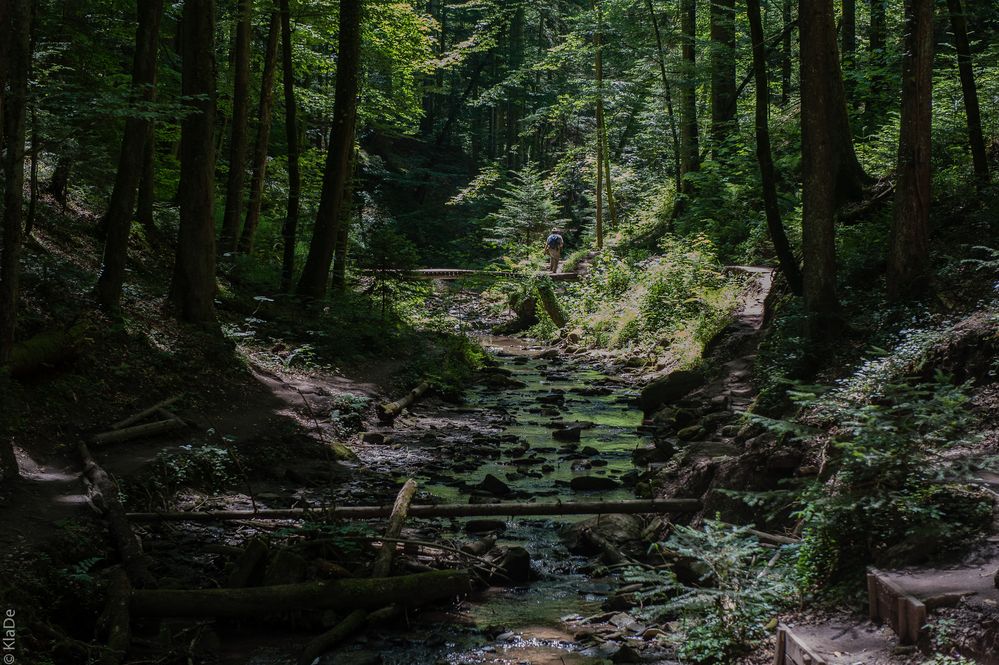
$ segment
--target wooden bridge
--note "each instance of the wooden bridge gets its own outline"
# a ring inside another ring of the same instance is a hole
[[[575,272],[550,273],[543,271],[531,273],[507,271],[485,270],[438,268],[428,268],[405,271],[382,271],[382,275],[387,273],[398,279],[421,281],[454,281],[473,278],[489,279],[493,278],[508,279],[525,279],[538,275],[544,275],[555,281],[578,281],[579,275]]]

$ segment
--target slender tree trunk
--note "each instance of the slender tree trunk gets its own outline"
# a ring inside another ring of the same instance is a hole
[[[31,138],[29,183],[29,203],[27,216],[24,228],[24,237],[30,237],[33,231],[36,217],[39,188],[38,176],[39,142],[40,138],[38,129],[37,110],[37,104],[32,102],[30,112],[30,134]],[[31,51],[34,52],[34,39],[32,39]],[[37,25],[35,21],[37,13],[33,17],[33,25]]]
[[[966,17],[960,0],[948,0],[948,6],[957,57],[967,121],[969,137],[977,186],[980,190],[990,183],[989,167],[983,133],[978,96],[967,33]]]
[[[285,220],[282,228],[283,250],[281,277],[281,290],[286,293],[291,290],[294,272],[294,266],[299,210],[299,203],[301,182],[299,160],[299,139],[297,115],[297,105],[294,89],[294,71],[292,38],[291,34],[289,0],[280,0],[282,44],[283,93],[284,97],[289,187]]]
[[[611,229],[616,230],[618,226],[618,219],[616,202],[614,194],[611,176],[610,159],[610,151],[608,143],[607,130],[605,126],[601,135],[603,143],[603,174],[605,181],[606,195]]]
[[[802,148],[803,202],[803,288],[811,338],[816,339],[826,337],[834,331],[839,315],[836,287],[835,220],[838,207],[837,182],[845,158],[852,157],[852,142],[850,155],[844,155],[842,133],[849,139],[844,93],[840,73],[832,0],[799,0]]]
[[[100,305],[107,310],[118,310],[125,275],[129,235],[148,135],[149,121],[136,111],[127,118],[119,156],[117,175],[105,219],[106,234],[101,271],[96,284],[95,294]],[[164,0],[138,0],[138,24],[136,34],[132,81],[132,94],[134,102],[148,102],[153,99],[159,30]]]
[[[520,144],[520,127],[522,108],[524,104],[522,87],[518,84],[509,93],[507,105],[506,121],[507,159],[508,168],[515,170],[521,165]],[[508,72],[513,73],[518,71],[522,67],[524,58],[524,44],[525,10],[523,5],[518,5],[514,11],[511,19],[509,45]]]
[[[898,158],[895,206],[889,245],[887,281],[889,298],[897,299],[917,295],[925,289],[929,257],[929,215],[931,200],[931,149],[933,36],[934,0],[906,0],[905,54],[903,62],[901,124]]]
[[[782,41],[781,64],[781,107],[786,107],[790,100],[792,80],[792,37],[791,32],[793,0],[782,0],[781,10],[783,27],[784,31]]]
[[[346,273],[347,251],[349,243],[350,227],[353,216],[353,200],[355,179],[351,177],[345,193],[345,204],[343,208],[343,217],[340,224],[334,258],[331,283],[334,292],[341,293],[346,290]],[[357,150],[352,152],[350,171],[354,172],[356,168]]]
[[[28,74],[31,60],[30,43],[32,8],[31,0],[7,0],[0,41],[5,42],[4,51],[6,90],[3,101],[4,141],[3,148],[4,190],[3,227],[2,231],[3,245],[0,251],[0,366],[7,364],[11,358],[14,340],[19,283],[20,256],[22,243],[24,166],[26,123],[28,92]]]
[[[186,99],[189,113],[183,119],[181,129],[180,224],[171,293],[179,320],[200,323],[214,322],[215,270],[215,238],[213,212],[214,202],[216,77],[215,44],[215,12],[213,0],[184,0],[182,20],[182,93]]]
[[[681,152],[679,135],[672,102],[671,87],[665,64],[665,51],[657,16],[653,5],[652,0],[646,0],[646,4],[652,24],[657,47],[657,63],[659,67],[663,86],[669,124],[673,148],[675,189],[679,193],[681,186]]]
[[[865,102],[864,117],[864,123],[867,128],[872,128],[883,122],[884,110],[884,84],[885,78],[881,70],[885,64],[886,26],[886,0],[870,0],[870,18],[868,39],[869,47],[868,68],[872,71],[869,91]]]
[[[239,0],[233,66],[233,98],[226,198],[218,251],[223,254],[235,252],[242,214],[248,141],[250,59],[251,25],[253,6],[252,0]]]
[[[298,294],[314,298],[322,298],[326,292],[347,184],[351,176],[350,164],[354,146],[357,109],[357,96],[359,85],[361,0],[341,0],[340,9],[339,58],[334,105],[334,115],[319,207],[309,253],[298,286]]]
[[[136,208],[136,218],[145,231],[147,239],[151,240],[157,237],[159,232],[155,224],[154,215],[155,191],[155,157],[156,143],[154,122],[150,121],[147,126],[146,137],[142,152],[142,174],[139,184]]]
[[[852,93],[854,86],[853,76],[855,69],[856,45],[856,0],[842,0],[841,29],[841,45],[842,67],[845,78],[845,91],[849,100],[853,99]]]
[[[597,93],[596,106],[596,198],[595,225],[596,245],[598,249],[603,248],[603,180],[604,144],[602,135],[603,121],[603,90],[602,67],[602,8],[599,0],[595,0],[598,20],[597,28],[594,34],[595,62],[595,73]]]
[[[785,232],[778,202],[775,171],[772,157],[769,132],[769,84],[767,71],[765,39],[760,8],[760,0],[746,0],[749,23],[752,42],[753,65],[756,88],[755,120],[756,130],[756,151],[761,173],[761,179],[768,230],[776,252],[780,267],[787,280],[792,292],[796,295],[802,295],[802,279],[799,267]]]
[[[736,61],[735,0],[712,0],[710,9],[711,53],[711,128],[713,153],[717,159],[719,154],[718,149],[731,134],[734,127],[736,115]]]
[[[49,182],[48,189],[51,196],[65,209],[68,204],[68,186],[72,165],[72,159],[69,155],[63,154],[58,159]]]
[[[254,238],[259,222],[265,178],[273,108],[273,96],[280,28],[280,18],[278,12],[273,12],[270,19],[261,84],[257,116],[258,120],[257,134],[253,153],[249,200],[246,217],[238,247],[239,253],[250,254],[253,249]]]
[[[697,86],[696,81],[696,0],[680,0],[682,52],[683,67],[680,90],[681,140],[681,170],[683,176],[699,170],[700,165],[696,95]],[[692,194],[691,181],[684,179],[682,189],[685,194]]]

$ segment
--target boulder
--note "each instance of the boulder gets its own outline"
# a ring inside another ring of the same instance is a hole
[[[641,407],[646,414],[654,413],[659,407],[678,400],[705,383],[706,379],[701,370],[678,370],[652,382],[642,389],[640,397]]]
[[[472,534],[487,533],[497,531],[506,531],[506,522],[500,519],[493,519],[479,518],[477,519],[470,519],[465,525],[465,532]]]
[[[531,558],[529,553],[525,548],[518,546],[495,549],[488,557],[500,570],[501,574],[495,574],[490,578],[491,583],[503,585],[515,585],[528,583],[537,578],[531,566]]]
[[[476,487],[481,490],[497,496],[504,496],[511,493],[511,488],[503,481],[492,474],[487,474],[481,482]]]
[[[592,544],[591,540],[584,536],[584,532],[589,531],[596,534],[609,543],[619,546],[641,541],[642,531],[642,522],[637,516],[624,514],[606,514],[592,517],[570,525],[564,528],[561,535],[563,541],[569,551],[579,554],[593,554],[599,551]]]
[[[559,429],[553,431],[552,436],[556,441],[571,442],[580,442],[581,434],[584,428],[578,425],[570,426]]]
[[[620,487],[620,483],[611,478],[600,476],[579,476],[571,479],[570,484],[570,488],[574,491],[600,491],[614,489]]]

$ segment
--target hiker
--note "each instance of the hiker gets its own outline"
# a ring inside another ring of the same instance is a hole
[[[549,268],[551,273],[557,273],[562,250],[564,246],[564,240],[559,229],[554,227],[546,240],[545,252],[550,258],[550,264]]]

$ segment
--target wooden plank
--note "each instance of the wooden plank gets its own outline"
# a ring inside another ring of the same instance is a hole
[[[916,644],[927,617],[927,610],[925,604],[877,569],[871,568],[868,573],[869,610],[872,620],[886,622],[898,636],[900,645],[909,645]]]
[[[803,639],[794,633],[792,629],[784,625],[779,628],[783,634],[783,647],[784,661],[781,665],[828,665],[827,661],[823,658],[819,656],[809,648]]]

